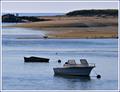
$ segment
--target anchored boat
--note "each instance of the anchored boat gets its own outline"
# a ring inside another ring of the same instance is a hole
[[[33,57],[24,57],[24,62],[44,62],[48,63],[49,61],[49,59],[47,58],[37,57],[31,56]]]
[[[66,63],[62,66],[64,67],[57,68],[53,68],[55,74],[60,75],[70,75],[83,76],[89,76],[91,71],[95,66],[95,64],[88,64],[87,60],[85,59],[80,59],[81,64],[76,64],[75,60],[68,60],[68,62],[64,62]]]

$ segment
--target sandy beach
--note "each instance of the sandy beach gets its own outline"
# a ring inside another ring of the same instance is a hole
[[[118,18],[116,17],[111,16],[103,17],[99,17],[95,16],[91,17],[73,16],[74,17],[60,16],[51,16],[45,17],[47,16],[41,16],[43,17],[38,17],[44,19],[49,19],[49,21],[32,22],[19,24],[13,25],[9,27],[17,27],[30,28],[39,30],[43,29],[42,30],[46,31],[46,36],[48,36],[48,38],[117,38],[118,36]]]

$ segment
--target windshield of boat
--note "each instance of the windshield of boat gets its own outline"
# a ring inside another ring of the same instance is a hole
[[[68,60],[68,64],[76,64],[75,60]]]

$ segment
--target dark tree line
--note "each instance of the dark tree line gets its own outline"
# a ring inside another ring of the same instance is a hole
[[[6,14],[2,16],[2,22],[22,22],[22,20],[17,17],[13,14]]]
[[[12,14],[6,14],[2,16],[2,22],[32,22],[43,21],[47,21],[47,19],[42,19],[37,17],[31,16],[20,16]]]
[[[78,10],[70,12],[65,15],[70,16],[104,16],[102,15],[109,16],[118,16],[118,10],[116,9],[111,9],[101,10],[97,10],[91,9],[93,10]]]

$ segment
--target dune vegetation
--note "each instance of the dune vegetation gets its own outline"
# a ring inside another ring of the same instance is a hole
[[[74,15],[75,11],[67,13],[66,15],[62,16],[45,16],[39,17],[37,18],[43,19],[47,20],[45,21],[31,22],[19,24],[13,25],[9,27],[17,27],[30,28],[38,30],[42,30],[46,31],[46,36],[47,34],[48,38],[118,38],[118,19],[117,10],[101,11],[102,12],[101,14],[99,10],[97,14],[92,13],[95,12],[97,12],[92,10],[90,11],[93,12],[88,16],[83,15],[87,13],[87,11],[84,11],[85,12],[82,16],[80,15],[83,11],[79,11],[79,14]],[[90,15],[93,14],[92,16]],[[77,10],[76,12],[78,12]]]

